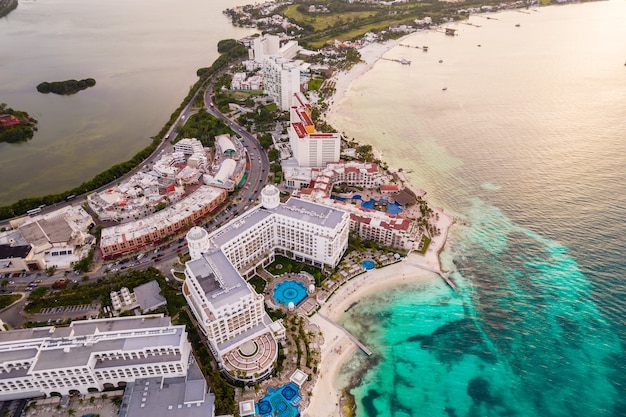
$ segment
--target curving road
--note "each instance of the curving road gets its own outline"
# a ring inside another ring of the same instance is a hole
[[[249,170],[245,184],[240,190],[234,201],[214,218],[207,223],[204,227],[208,229],[214,229],[236,217],[247,210],[256,203],[263,187],[267,182],[270,163],[267,154],[255,136],[219,111],[212,101],[213,82],[210,82],[206,89],[202,88],[197,92],[204,94],[204,102],[207,112],[214,116],[223,120],[235,133],[240,139],[246,150],[249,163]],[[125,263],[115,265],[108,263],[98,270],[88,274],[88,281],[93,281],[105,276],[104,269],[108,266],[110,270],[120,271],[127,268],[140,269],[153,266],[157,268],[167,275],[178,258],[179,253],[188,252],[184,242],[179,239],[178,243],[175,242],[155,252],[154,247],[146,252],[140,262],[133,258]],[[133,175],[145,166],[153,163],[163,153],[172,149],[171,143],[176,137],[176,127],[184,123],[189,117],[198,111],[191,106],[195,99],[195,95],[181,112],[156,150],[140,165],[121,178],[114,181],[118,182]],[[42,281],[40,285],[47,286],[64,277],[69,279],[77,278],[80,283],[80,276],[70,273],[60,272],[50,277],[43,273],[37,274],[33,273],[12,279],[11,283],[6,289],[10,291],[23,291],[28,284],[36,279]],[[20,312],[26,299],[25,297],[17,303],[6,309],[0,314],[12,328],[19,327],[23,322]],[[72,203],[72,201],[66,201],[42,208],[42,214],[57,210]],[[102,191],[111,185],[109,184],[89,193]],[[137,256],[139,252],[135,252],[132,256]]]

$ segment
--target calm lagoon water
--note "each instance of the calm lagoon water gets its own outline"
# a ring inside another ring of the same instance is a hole
[[[25,197],[44,195],[64,191],[129,158],[149,144],[151,137],[160,131],[197,79],[195,72],[198,68],[209,66],[217,57],[217,42],[222,39],[243,37],[254,30],[233,27],[222,12],[226,8],[248,3],[248,0],[135,0],[131,1],[29,0],[20,2],[18,8],[0,21],[0,100],[13,108],[26,111],[39,120],[39,130],[31,141],[23,144],[0,144],[0,205],[9,204]],[[43,95],[34,89],[39,82],[88,78],[96,78],[96,86],[71,96]]]
[[[428,198],[459,218],[443,256],[444,267],[452,272],[460,290],[455,294],[439,280],[389,290],[362,302],[343,317],[342,322],[380,356],[362,369],[359,354],[346,364],[338,381],[345,384],[356,375],[357,416],[626,416],[625,389],[626,295],[624,254],[626,229],[626,143],[623,129],[626,112],[626,1],[609,1],[495,14],[497,21],[474,15],[469,21],[482,27],[459,25],[459,36],[451,37],[435,32],[418,33],[403,43],[429,46],[429,52],[396,46],[386,57],[412,60],[411,67],[383,60],[354,84],[332,124],[341,131],[382,151],[390,166],[407,170],[414,185],[429,191]]]

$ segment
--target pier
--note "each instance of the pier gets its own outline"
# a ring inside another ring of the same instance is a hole
[[[425,46],[420,47],[420,46],[404,44],[399,44],[399,46],[406,47],[406,48],[421,49],[425,52],[429,51],[428,50],[428,46],[425,45]]]
[[[475,27],[479,28],[482,26],[473,23],[471,22],[461,22],[461,23],[466,25]]]
[[[452,288],[456,293],[457,290],[456,286],[455,284],[448,275],[440,272],[437,273],[444,279],[444,280],[448,286]]]
[[[490,16],[483,16],[479,14],[474,14],[471,16],[475,16],[483,18],[490,20],[499,20],[498,18]]]
[[[342,331],[354,344],[368,356],[372,356],[372,351],[370,350],[353,335],[347,330],[342,326],[335,322],[318,312],[317,314],[322,318],[336,327]]]
[[[404,59],[396,59],[384,58],[385,57],[379,59],[400,63],[403,65],[411,65],[411,61],[403,58]]]
[[[448,286],[456,292],[457,288],[454,282],[450,277],[450,276],[440,271],[433,269],[417,264],[409,263],[411,266],[424,270],[434,273],[440,276]]]

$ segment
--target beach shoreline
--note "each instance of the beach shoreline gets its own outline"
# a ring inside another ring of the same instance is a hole
[[[355,351],[357,347],[341,328],[334,324],[351,305],[372,294],[394,286],[439,279],[440,267],[439,255],[445,244],[449,229],[454,223],[454,218],[441,210],[436,225],[442,232],[434,238],[425,254],[412,252],[405,258],[398,262],[385,267],[368,271],[355,277],[337,289],[330,299],[322,305],[319,311],[308,320],[320,329],[322,335],[320,371],[316,378],[309,405],[302,412],[302,417],[329,416],[341,415],[341,402],[342,392],[335,382],[341,366]]]
[[[351,305],[374,293],[397,285],[428,281],[434,279],[442,279],[439,275],[442,271],[439,256],[446,243],[450,227],[454,224],[454,218],[440,208],[436,208],[437,217],[436,226],[441,232],[433,238],[425,254],[411,252],[407,257],[396,263],[382,268],[368,271],[355,277],[338,288],[314,316],[308,320],[319,327],[322,336],[320,372],[316,375],[309,404],[302,412],[302,417],[331,416],[342,416],[341,407],[342,392],[335,382],[341,366],[357,350],[357,346],[335,322],[341,317]],[[343,103],[354,82],[366,73],[389,51],[413,34],[408,34],[398,39],[380,43],[372,43],[359,49],[362,61],[347,72],[340,72],[334,75],[335,91],[325,117],[330,124]],[[404,175],[400,175],[404,186],[416,192],[417,190]]]
[[[386,53],[406,39],[415,33],[410,33],[398,39],[390,40],[380,43],[371,43],[364,46],[358,50],[361,55],[361,62],[353,66],[350,70],[338,72],[333,75],[333,79],[335,82],[335,92],[330,100],[328,109],[325,115],[325,120],[332,124],[332,120],[343,103],[354,82],[363,75],[373,68],[376,62],[386,54]]]

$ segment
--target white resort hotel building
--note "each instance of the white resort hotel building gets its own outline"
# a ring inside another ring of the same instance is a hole
[[[140,378],[160,378],[183,377],[187,375],[191,348],[184,325],[173,326],[169,318],[162,315],[145,316],[79,321],[72,322],[68,327],[42,327],[0,332],[0,401],[37,397],[54,393],[65,395],[75,392],[85,394],[91,391],[100,391],[107,388],[121,387]]]
[[[257,267],[270,264],[277,253],[322,268],[326,267],[333,268],[338,264],[348,245],[349,215],[345,211],[292,197],[285,203],[281,203],[279,189],[269,184],[262,191],[262,203],[210,234],[200,227],[193,227],[186,235],[191,259],[186,265],[183,292],[221,367],[235,379],[253,382],[266,377],[272,372],[278,353],[277,343],[284,338],[285,330],[281,322],[272,322],[265,312],[263,296],[256,293],[244,278],[253,276]]]

